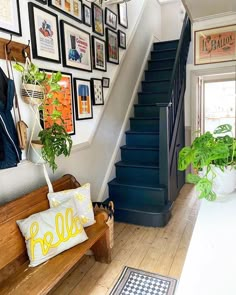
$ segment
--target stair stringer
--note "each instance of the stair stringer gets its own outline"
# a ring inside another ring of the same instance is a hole
[[[137,94],[141,85],[144,76],[144,72],[147,67],[148,61],[150,57],[151,51],[152,45],[153,47],[154,42],[160,42],[160,38],[159,40],[155,35],[152,35],[146,50],[146,54],[143,60],[139,75],[137,79],[129,105],[127,109],[125,116],[115,147],[108,165],[106,173],[104,177],[102,185],[98,195],[98,201],[102,201],[103,199],[107,198],[108,194],[108,183],[111,179],[115,177],[115,169],[114,167],[115,163],[121,159],[120,154],[120,147],[124,141],[125,132],[128,128],[129,124],[129,120],[133,107],[134,103],[137,98]]]

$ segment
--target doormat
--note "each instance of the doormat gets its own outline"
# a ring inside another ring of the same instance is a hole
[[[117,282],[110,293],[110,295],[139,295],[137,294],[144,295],[173,295],[175,291],[177,280],[169,277],[163,276],[157,274],[144,271],[128,267],[125,267],[120,276]]]

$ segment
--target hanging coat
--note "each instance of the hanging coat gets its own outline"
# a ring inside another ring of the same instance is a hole
[[[0,66],[0,169],[10,168],[16,166],[20,162],[21,158],[21,151],[19,145],[17,134],[14,122],[12,117],[11,110],[13,107],[13,103],[15,91],[14,82],[6,76],[4,72]]]

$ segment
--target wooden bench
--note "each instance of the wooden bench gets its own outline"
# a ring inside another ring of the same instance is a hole
[[[16,220],[25,218],[35,213],[45,210],[49,208],[47,197],[48,190],[47,185],[34,191],[4,205],[0,207],[0,294],[6,294],[23,295],[28,294],[32,295],[37,294],[48,294],[51,290],[55,289],[59,282],[69,274],[77,264],[81,257],[85,254],[88,249],[92,249],[96,260],[100,262],[110,263],[111,259],[111,251],[109,245],[109,234],[108,227],[105,222],[107,217],[105,213],[99,213],[95,216],[96,223],[85,229],[88,236],[88,240],[64,252],[44,263],[34,268],[28,266],[29,263],[24,240],[16,223]],[[80,185],[72,175],[66,175],[53,183],[54,192],[79,187]]]

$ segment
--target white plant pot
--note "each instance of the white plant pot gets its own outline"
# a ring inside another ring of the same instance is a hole
[[[219,195],[223,195],[232,193],[235,190],[236,186],[236,170],[229,166],[224,169],[224,171],[220,170],[218,167],[212,166],[211,168],[213,172],[213,175],[211,171],[210,173],[209,171],[208,178],[211,179],[213,178],[213,190],[216,194],[217,196]]]
[[[44,164],[46,163],[44,159],[43,160],[41,151],[42,147],[43,146],[39,140],[34,140],[30,143],[29,150],[29,160],[34,163],[37,164]]]
[[[42,87],[38,85],[32,84],[24,84],[23,82],[21,89],[21,96],[25,103],[33,105],[39,105],[41,104],[44,97],[44,93]]]

